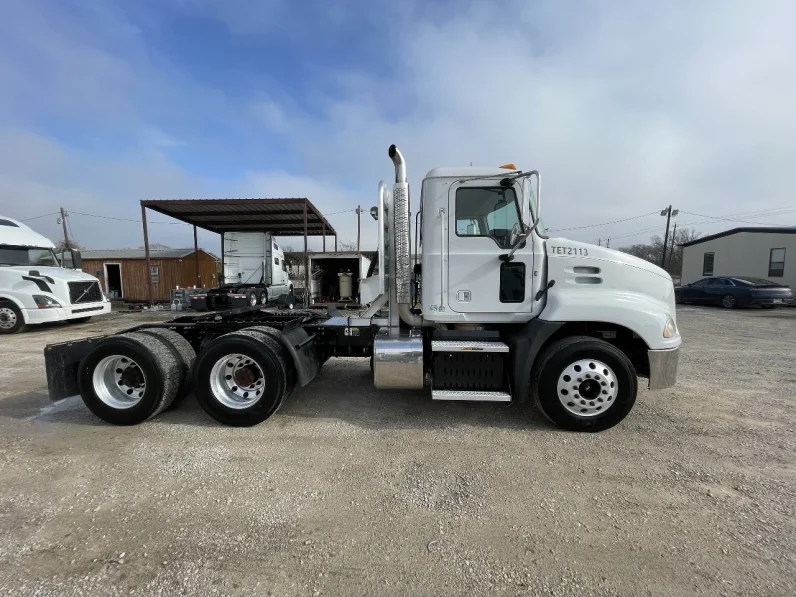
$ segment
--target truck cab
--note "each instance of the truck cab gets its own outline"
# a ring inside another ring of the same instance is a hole
[[[79,270],[81,261],[79,251],[65,251],[61,258],[67,256],[74,269],[62,267],[52,242],[20,222],[0,215],[0,334],[16,333],[23,330],[25,326],[57,321],[78,322],[86,321],[93,316],[111,312],[111,305],[96,277]]]

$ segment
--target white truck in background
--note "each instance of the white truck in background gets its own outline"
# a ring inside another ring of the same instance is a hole
[[[34,231],[24,224],[11,218],[0,216],[0,334],[12,334],[22,331],[26,326],[49,322],[65,321],[75,323],[88,321],[92,316],[109,313],[111,309],[111,303],[105,295],[97,278],[80,270],[81,261],[80,252],[72,250],[64,251],[59,260],[52,241]]]
[[[288,270],[283,251],[270,233],[244,232],[227,232],[222,235],[223,255],[223,281],[217,288],[209,289],[206,294],[192,295],[191,300],[191,307],[197,310],[212,310],[224,308],[264,305],[275,302],[280,299],[291,307],[293,287],[289,279]]]

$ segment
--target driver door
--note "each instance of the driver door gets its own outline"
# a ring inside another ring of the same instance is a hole
[[[456,313],[508,313],[531,312],[533,305],[533,253],[531,240],[515,253],[513,261],[506,263],[500,261],[499,256],[510,252],[512,232],[521,233],[520,219],[522,194],[519,186],[501,187],[495,179],[452,183],[449,195],[447,222],[448,260],[447,269],[447,291],[448,307]]]

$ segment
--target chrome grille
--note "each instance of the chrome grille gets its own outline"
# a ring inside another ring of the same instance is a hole
[[[77,304],[90,303],[102,301],[103,297],[98,282],[95,281],[91,282],[70,282],[68,283],[70,295],[70,300],[72,304]]]

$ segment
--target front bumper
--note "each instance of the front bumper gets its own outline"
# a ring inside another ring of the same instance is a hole
[[[67,308],[31,309],[25,309],[24,315],[26,323],[31,325],[45,323],[63,321],[85,317],[106,314],[111,312],[111,302],[102,302],[100,303],[82,304],[71,306]]]
[[[658,390],[668,388],[675,385],[677,377],[679,354],[679,347],[671,349],[663,350],[648,350],[648,356],[650,368],[649,383],[649,389],[654,390]]]

